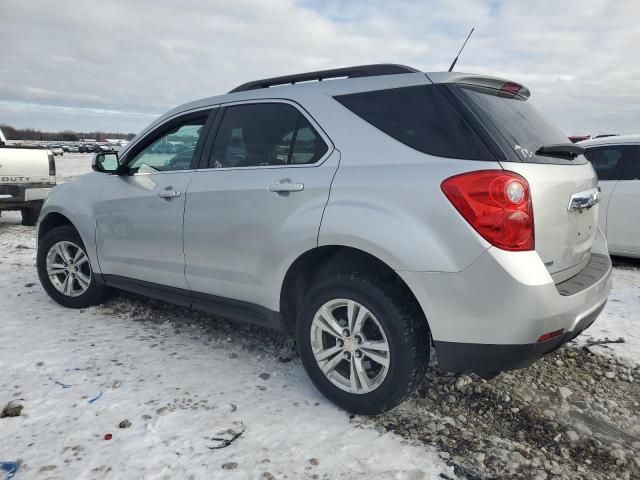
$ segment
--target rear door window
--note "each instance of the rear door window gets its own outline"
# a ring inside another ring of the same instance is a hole
[[[320,160],[328,150],[328,146],[302,113],[291,105],[284,103],[264,103],[235,105],[226,107],[214,144],[210,167],[215,168],[228,168],[302,164],[311,164]]]
[[[599,180],[621,180],[625,176],[632,175],[633,160],[636,155],[636,147],[629,145],[605,145],[607,146],[590,147],[586,149],[585,154],[586,158],[591,162],[598,176]],[[629,163],[629,167],[625,166]],[[628,173],[624,173],[628,170]]]
[[[629,146],[629,154],[627,155],[621,176],[621,180],[640,180],[640,145]]]
[[[421,152],[442,157],[476,160],[494,160],[493,156],[483,142],[461,114],[435,85],[422,85],[342,95],[333,98],[364,120],[401,143]]]

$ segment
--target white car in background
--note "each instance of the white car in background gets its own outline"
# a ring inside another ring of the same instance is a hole
[[[610,254],[640,258],[640,220],[638,216],[640,211],[640,135],[618,135],[588,140],[577,143],[586,149],[585,156],[592,164],[598,175],[602,193],[599,220],[600,225],[607,238]]]

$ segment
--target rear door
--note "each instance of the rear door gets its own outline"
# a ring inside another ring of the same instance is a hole
[[[637,212],[640,212],[640,145],[625,145],[624,154],[621,161],[622,165],[619,175],[619,179],[609,201],[609,206],[607,218],[607,229],[609,241],[609,249],[613,252],[621,254],[629,253],[640,256],[640,221],[637,221]]]
[[[600,146],[586,147],[585,156],[590,162],[596,171],[601,189],[600,216],[600,225],[607,238],[610,248],[612,243],[617,239],[610,237],[608,230],[608,210],[611,197],[617,187],[624,165],[624,157],[630,155],[629,146],[621,145],[598,145]]]
[[[120,277],[111,279],[112,283],[127,278],[188,290],[184,274],[183,231],[183,220],[186,191],[202,151],[208,118],[214,114],[208,110],[188,114],[175,118],[160,126],[125,153],[126,173],[109,176],[106,180],[99,200],[96,233],[97,248],[102,274]]]
[[[221,113],[217,133],[206,163],[194,176],[188,191],[185,214],[185,244],[186,278],[197,300],[201,293],[259,304],[277,311],[278,300],[272,296],[279,272],[302,252],[317,246],[317,237],[323,210],[327,202],[331,181],[338,165],[339,155],[323,132],[300,107],[290,102],[276,100],[227,105]]]
[[[598,205],[587,208],[576,208],[571,206],[571,198],[592,199],[597,197],[597,177],[590,163],[581,155],[574,159],[568,154],[563,156],[543,154],[539,149],[544,146],[570,143],[569,138],[528,102],[528,90],[508,81],[497,88],[489,88],[490,82],[483,82],[483,86],[468,84],[453,87],[459,97],[471,110],[501,148],[506,157],[501,162],[504,169],[513,171],[526,178],[530,186],[534,212],[535,248],[556,283],[560,282],[578,273],[588,262],[598,223]]]

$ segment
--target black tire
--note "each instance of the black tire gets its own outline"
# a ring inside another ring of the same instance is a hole
[[[320,392],[337,405],[352,413],[370,415],[382,413],[395,407],[407,398],[421,383],[426,372],[429,358],[430,340],[427,322],[421,310],[413,298],[396,283],[395,279],[379,277],[358,273],[328,275],[316,283],[307,294],[296,324],[296,334],[298,349],[307,373]],[[385,378],[377,388],[368,393],[350,393],[334,385],[321,370],[314,356],[310,338],[313,319],[317,311],[330,300],[341,298],[354,300],[368,309],[377,319],[385,333],[389,346],[389,367]]]
[[[37,222],[42,206],[41,203],[40,205],[21,209],[22,221],[22,226],[35,226]]]
[[[109,289],[97,280],[93,270],[91,270],[91,279],[88,287],[85,292],[77,296],[73,297],[68,296],[57,290],[51,281],[47,273],[46,264],[46,258],[48,253],[52,246],[59,242],[64,241],[72,242],[79,247],[86,253],[86,249],[79,234],[72,225],[64,225],[53,229],[44,235],[44,237],[38,242],[37,261],[37,270],[40,281],[47,294],[55,301],[61,305],[71,308],[84,308],[101,303],[108,297]]]

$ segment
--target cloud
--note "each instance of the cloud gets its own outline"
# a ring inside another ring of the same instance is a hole
[[[640,64],[633,61],[633,49],[640,41],[640,30],[634,27],[634,19],[640,18],[640,2],[576,1],[456,1],[436,0],[428,2],[393,1],[275,0],[198,1],[140,0],[85,1],[3,0],[0,10],[2,25],[0,32],[0,122],[50,129],[82,128],[138,131],[156,115],[184,102],[221,93],[251,79],[356,64],[386,62],[407,64],[428,71],[446,70],[471,26],[477,29],[458,63],[457,70],[499,75],[524,83],[532,90],[532,100],[568,133],[637,132],[640,91],[634,82],[640,75]]]

